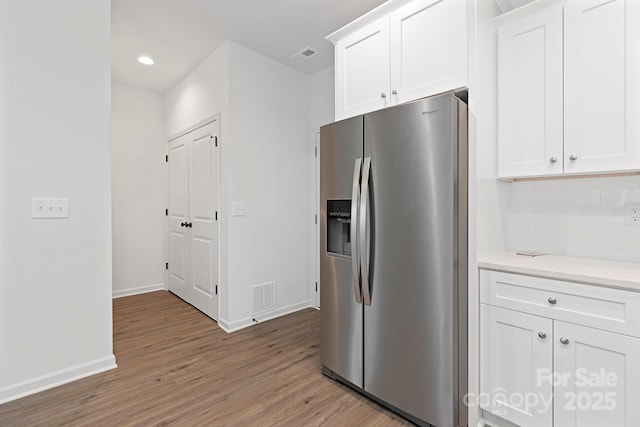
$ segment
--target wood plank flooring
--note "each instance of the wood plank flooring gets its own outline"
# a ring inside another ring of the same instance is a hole
[[[319,311],[308,309],[230,334],[223,332],[208,318],[170,293],[161,291],[114,300],[114,350],[119,368],[96,375],[0,406],[0,426],[293,426],[388,426],[412,424],[346,387],[321,375],[319,356]]]

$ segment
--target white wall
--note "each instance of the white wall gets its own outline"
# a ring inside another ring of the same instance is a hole
[[[173,136],[195,124],[218,113],[222,115],[222,125],[224,130],[224,121],[228,113],[228,43],[226,42],[206,58],[182,80],[164,94],[164,110],[165,132],[166,137]]]
[[[166,220],[164,211],[166,207],[167,179],[166,164],[164,160],[166,149],[165,143],[163,101],[159,93],[116,82],[112,82],[112,202],[113,236],[113,295],[117,297],[165,288],[164,277]]]
[[[0,5],[0,193],[0,396],[2,402],[115,366],[112,348],[111,284],[110,107],[110,1],[65,0],[53,2],[34,0],[3,0]],[[31,197],[68,197],[70,201],[70,219],[31,220]]]
[[[214,114],[221,113],[221,135],[222,183],[220,224],[221,228],[220,299],[220,325],[229,331],[253,324],[251,285],[276,280],[276,310],[268,316],[277,315],[308,306],[309,300],[308,218],[310,214],[308,200],[308,161],[309,151],[308,98],[309,84],[307,76],[232,42],[226,42],[165,95],[165,132],[169,137]],[[245,202],[246,217],[231,217],[231,202]]]
[[[309,155],[309,203],[311,216],[318,214],[318,223],[311,217],[309,223],[309,269],[310,299],[312,305],[318,307],[320,303],[319,266],[319,220],[320,216],[319,207],[319,159],[312,155],[317,144],[319,145],[319,130],[321,126],[333,122],[335,118],[335,70],[333,66],[309,75],[309,142],[311,151]],[[319,157],[319,147],[317,152]]]
[[[496,125],[495,104],[496,100],[495,69],[495,27],[493,21],[495,9],[491,1],[469,2],[469,35],[469,170],[469,282],[468,286],[469,308],[468,332],[469,372],[468,392],[473,396],[479,394],[479,302],[477,270],[477,251],[489,249],[506,249],[506,240],[504,223],[506,216],[506,206],[507,184],[496,180]],[[472,406],[469,410],[469,426],[476,426],[481,418],[480,407]]]
[[[313,133],[317,132],[321,126],[331,123],[335,121],[335,71],[333,66],[319,71],[309,76],[309,122],[310,128]]]
[[[593,178],[533,182],[518,182],[510,184],[508,203],[508,249],[513,250],[537,250],[559,255],[577,256],[635,262],[640,262],[640,227],[624,225],[624,203],[640,203],[640,176],[625,177]]]
[[[508,191],[508,184],[497,180],[496,95],[497,95],[496,76],[495,26],[493,20],[496,12],[492,2],[486,1],[476,2],[475,76],[474,93],[474,112],[476,144],[473,148],[477,157],[475,162],[476,170],[476,226],[477,250],[499,249],[506,249],[506,203]]]
[[[230,217],[228,223],[228,278],[229,306],[228,321],[231,327],[250,324],[252,316],[252,285],[272,281],[276,281],[276,308],[282,314],[309,305],[308,270],[309,227],[308,182],[308,76],[230,41],[229,46],[229,137],[223,156],[226,180],[223,191],[227,192],[227,215],[233,202],[245,202],[247,213],[246,217]]]

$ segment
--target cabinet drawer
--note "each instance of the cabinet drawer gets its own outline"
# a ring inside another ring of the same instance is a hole
[[[482,303],[503,307],[551,318],[584,325],[637,337],[640,337],[640,293],[589,285],[481,269],[480,274],[480,298]]]

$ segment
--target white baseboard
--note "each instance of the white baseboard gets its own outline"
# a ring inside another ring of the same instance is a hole
[[[218,326],[226,332],[229,333],[237,331],[253,325],[302,310],[311,307],[309,300],[279,308],[275,310],[260,315],[254,316],[257,322],[253,321],[254,317],[248,317],[243,319],[231,322],[228,322],[222,319],[218,319]]]
[[[158,284],[149,285],[121,290],[113,291],[112,294],[112,298],[117,298],[134,295],[157,291],[162,290],[167,290],[164,283],[156,283]]]
[[[11,401],[55,387],[86,377],[116,368],[117,367],[114,354],[106,357],[44,375],[25,381],[0,388],[0,404]]]

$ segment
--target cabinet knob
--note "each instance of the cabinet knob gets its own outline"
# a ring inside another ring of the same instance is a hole
[[[181,227],[185,227],[186,225],[186,223],[184,222],[182,222],[180,223]]]
[[[382,92],[384,93],[381,93],[381,97],[384,98],[388,97],[387,96],[386,93]]]
[[[393,89],[395,90],[392,90],[392,94],[395,95],[397,95],[398,91],[397,93],[397,90]]]
[[[569,160],[573,161],[577,160],[578,157],[576,156],[578,155],[572,154],[569,156]]]
[[[540,331],[538,334],[539,338],[544,339],[548,338],[547,337],[547,334],[544,332]]]
[[[549,159],[549,163],[554,164],[557,162],[557,158],[556,157],[552,157]]]
[[[548,303],[552,305],[555,305],[557,303],[557,299],[553,297],[549,297],[548,299]]]
[[[570,340],[564,337],[562,337],[561,336],[560,341],[563,345],[568,345],[570,341],[568,341]]]

